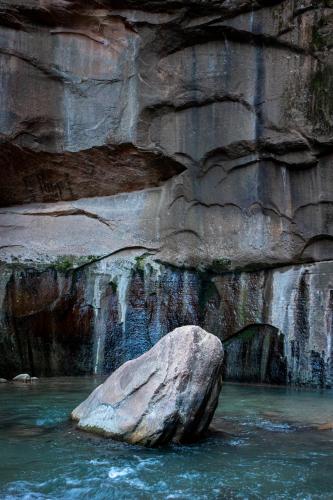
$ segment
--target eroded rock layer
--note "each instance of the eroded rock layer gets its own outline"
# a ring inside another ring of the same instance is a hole
[[[107,372],[150,348],[162,335],[180,325],[197,323],[224,339],[233,337],[226,360],[254,359],[250,367],[242,372],[226,367],[230,376],[266,381],[273,376],[268,359],[281,360],[278,379],[320,385],[332,384],[333,205],[333,54],[332,50],[333,6],[332,1],[265,0],[109,1],[0,1],[1,114],[0,119],[0,184],[1,341],[0,377],[26,371],[36,374]],[[270,348],[262,327],[244,347],[242,330],[255,325],[269,325]]]
[[[86,263],[73,272],[66,271],[67,261],[58,262],[54,267],[37,271],[16,265],[2,285],[3,306],[1,347],[7,354],[0,362],[0,370],[10,376],[17,371],[47,376],[65,374],[110,373],[126,361],[142,354],[153,346],[164,335],[179,325],[198,324],[221,338],[225,343],[227,363],[233,359],[242,359],[243,339],[257,335],[257,348],[251,344],[247,350],[253,358],[249,365],[226,367],[226,375],[237,379],[281,383],[288,382],[324,386],[333,384],[332,342],[333,286],[332,266],[330,262],[286,267],[269,270],[217,274],[211,271],[183,270],[157,263],[150,257],[143,257],[138,253],[130,258],[106,258],[94,264]],[[276,367],[275,373],[267,357],[270,350]]]

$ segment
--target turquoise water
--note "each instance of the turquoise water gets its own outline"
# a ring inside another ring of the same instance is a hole
[[[319,425],[333,421],[333,391],[320,392],[296,390],[278,387],[251,386],[228,384],[224,385],[214,423],[217,432],[202,442],[189,446],[171,446],[165,449],[152,450],[107,440],[77,431],[72,423],[68,421],[68,414],[101,381],[93,378],[44,379],[32,385],[10,384],[0,385],[0,499],[6,499],[181,499],[258,499],[333,499],[333,430],[318,430]]]

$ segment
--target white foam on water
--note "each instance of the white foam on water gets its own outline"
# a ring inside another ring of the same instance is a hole
[[[108,464],[111,462],[104,460],[93,459],[88,461],[88,464],[93,465],[110,465]]]
[[[127,479],[126,482],[129,485],[138,489],[143,490],[149,491],[150,489],[148,485],[146,484],[141,480],[137,478],[133,479]]]
[[[185,479],[192,480],[190,479],[195,479],[199,478],[201,474],[198,472],[187,472],[180,474],[178,477]]]
[[[108,477],[111,479],[116,479],[121,478],[133,473],[135,471],[129,467],[123,467],[125,468],[119,467],[113,467],[109,470],[108,475]]]
[[[196,498],[198,498],[192,494],[194,493],[187,494],[181,491],[173,493],[172,493],[167,496],[166,499],[178,499],[191,498],[192,500]]]
[[[277,423],[267,420],[261,420],[263,421],[256,422],[256,427],[273,432],[293,432],[294,430],[289,424],[285,423]]]
[[[82,481],[78,479],[65,478],[67,479],[65,479],[66,485],[73,486],[78,486],[82,484]]]
[[[160,460],[152,458],[148,458],[150,459],[139,459],[139,462],[137,466],[139,469],[144,468],[148,466],[148,467],[152,465],[160,465]]]
[[[243,446],[248,444],[247,440],[243,439],[232,439],[226,443],[229,445],[235,447]]]

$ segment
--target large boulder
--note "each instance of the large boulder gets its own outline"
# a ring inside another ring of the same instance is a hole
[[[15,382],[22,382],[26,383],[31,381],[31,376],[29,374],[23,373],[24,374],[20,374],[14,377],[13,380]]]
[[[169,442],[188,442],[196,440],[204,434],[210,423],[217,405],[222,382],[221,375],[223,356],[223,348],[220,339],[197,326],[185,326],[176,329],[164,337],[150,350],[136,359],[126,362],[101,385],[94,390],[91,395],[72,412],[72,418],[78,421],[79,428],[131,443],[152,446],[160,445]]]

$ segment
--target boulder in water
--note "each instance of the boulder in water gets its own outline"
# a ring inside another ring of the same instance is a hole
[[[28,374],[20,374],[13,378],[14,383],[15,382],[30,382],[31,380],[31,376]]]
[[[8,381],[8,380],[4,378],[0,378],[0,383],[7,383]]]
[[[223,356],[223,349],[220,339],[197,326],[185,326],[176,329],[164,337],[150,350],[138,358],[127,362],[118,369],[83,402],[72,413],[72,418],[78,421],[78,428],[131,443],[153,446],[174,442],[190,442],[199,439],[206,431],[210,423],[217,405],[222,381],[221,376]]]

